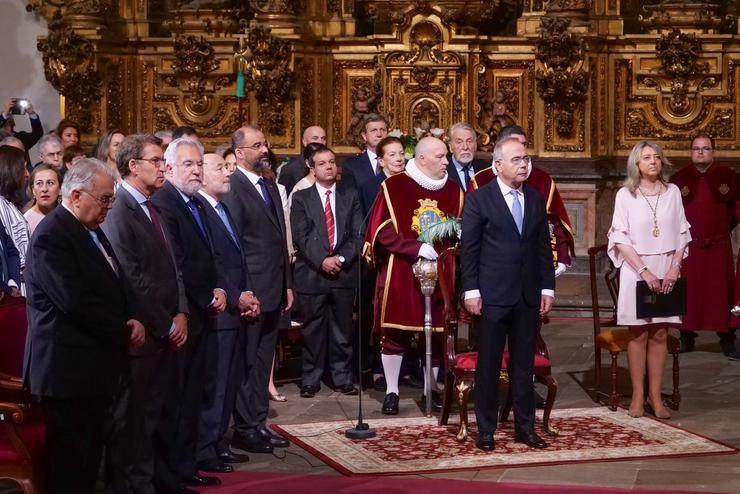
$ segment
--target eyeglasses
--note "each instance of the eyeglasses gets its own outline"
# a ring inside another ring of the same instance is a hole
[[[247,146],[240,146],[235,149],[250,149],[254,151],[258,151],[263,147],[264,147],[269,149],[269,142],[265,141],[266,142],[258,142],[254,144]]]
[[[708,147],[704,146],[706,147],[692,147],[692,151],[695,152],[710,152],[712,151],[712,147]]]
[[[517,166],[518,166],[523,163],[523,164],[528,165],[531,163],[531,158],[530,156],[526,156],[522,157],[517,156],[510,159],[511,163]]]
[[[101,197],[98,197],[85,190],[79,190],[92,197],[98,204],[104,207],[111,206],[114,202],[116,198],[114,195]]]
[[[139,157],[141,158],[134,158],[135,160],[139,160],[146,161],[152,164],[156,167],[157,167],[161,166],[159,165],[163,163],[166,161],[162,158],[157,157],[149,158],[145,158]]]

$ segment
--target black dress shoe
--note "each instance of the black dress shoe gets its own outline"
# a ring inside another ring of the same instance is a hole
[[[432,406],[432,412],[440,412],[442,408],[442,401],[441,396],[438,391],[432,389],[432,401],[431,399]],[[425,411],[426,405],[426,395],[422,393],[421,398],[420,406],[422,411]]]
[[[257,427],[257,432],[260,438],[265,441],[273,447],[281,448],[285,448],[290,446],[290,442],[282,436],[276,434],[268,429],[264,426]]]
[[[265,440],[256,432],[250,432],[234,436],[231,445],[235,448],[249,452],[256,453],[272,453],[274,448],[270,442]]]
[[[493,433],[487,432],[479,432],[478,438],[476,442],[476,447],[482,450],[487,451],[491,451],[495,449]]]
[[[528,446],[538,449],[543,449],[548,447],[548,444],[540,437],[532,431],[533,432],[515,432],[514,441],[520,443],[524,443]]]
[[[311,398],[315,396],[319,391],[320,388],[317,386],[305,385],[307,386],[302,386],[300,392],[300,396],[303,398]]]
[[[394,393],[389,393],[385,396],[382,408],[382,414],[389,415],[397,415],[399,412],[399,398],[398,394]]]
[[[233,472],[233,467],[230,465],[220,460],[216,459],[207,460],[198,462],[198,469],[201,471],[216,473],[229,473]]]
[[[202,476],[197,474],[183,480],[183,483],[189,486],[199,487],[220,485],[221,481],[218,477],[208,476]]]
[[[163,491],[166,492],[170,492],[173,494],[199,494],[199,492],[188,487],[183,485],[184,486],[181,486],[177,489],[173,491]],[[159,492],[161,491],[156,491]]]
[[[355,396],[359,393],[356,387],[352,384],[347,384],[335,387],[335,391],[339,392],[344,395],[349,396]]]
[[[218,459],[223,462],[228,464],[232,464],[245,463],[249,461],[249,457],[246,455],[234,453],[230,451],[226,451],[219,454]]]
[[[387,384],[384,376],[379,376],[378,378],[374,379],[373,384],[374,391],[375,390],[381,392],[385,392],[387,388]]]

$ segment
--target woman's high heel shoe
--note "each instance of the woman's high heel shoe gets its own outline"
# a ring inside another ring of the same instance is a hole
[[[276,391],[274,393],[270,391],[268,392],[269,396],[270,401],[282,402],[286,402],[288,398],[284,395]]]

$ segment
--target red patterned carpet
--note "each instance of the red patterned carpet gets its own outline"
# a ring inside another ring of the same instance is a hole
[[[501,424],[495,435],[496,451],[484,452],[475,447],[476,430],[473,425],[471,437],[463,444],[455,440],[456,425],[438,426],[435,418],[428,419],[424,417],[373,420],[370,425],[378,431],[376,438],[369,440],[349,440],[344,435],[344,430],[354,425],[347,421],[341,421],[288,425],[272,425],[274,429],[286,435],[295,444],[308,451],[345,475],[383,475],[424,473],[595,461],[604,461],[736,453],[737,449],[651,418],[630,418],[624,410],[613,412],[603,407],[598,408],[564,409],[553,411],[552,423],[560,432],[558,437],[549,437],[542,434],[550,444],[549,448],[539,451],[513,441],[513,422]]]

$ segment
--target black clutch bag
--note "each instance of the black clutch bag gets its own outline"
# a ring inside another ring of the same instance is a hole
[[[678,278],[671,292],[666,294],[662,293],[655,293],[651,291],[646,281],[638,281],[636,285],[636,314],[637,318],[669,317],[683,315],[686,313],[686,282],[685,278]]]

